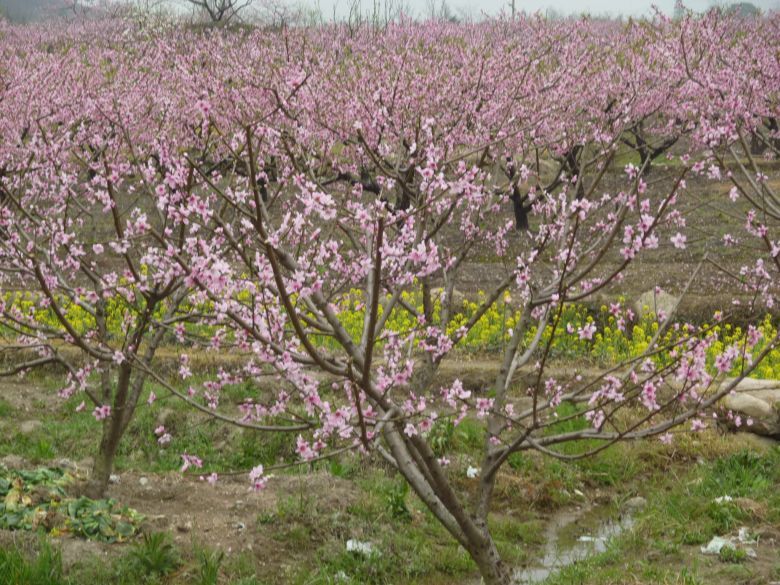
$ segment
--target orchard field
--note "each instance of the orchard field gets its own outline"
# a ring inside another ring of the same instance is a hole
[[[136,11],[116,10],[109,15],[28,25],[0,25],[0,585],[187,584],[733,584],[780,582],[780,16],[743,18],[716,10],[627,21],[549,20],[536,16],[468,23],[397,21],[306,26],[202,26]]]

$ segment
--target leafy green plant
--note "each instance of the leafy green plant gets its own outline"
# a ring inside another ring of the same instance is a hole
[[[429,434],[429,441],[433,450],[437,455],[441,455],[449,450],[453,442],[455,427],[452,421],[443,419],[435,422]]]
[[[12,530],[30,530],[41,528],[56,534],[67,532],[89,539],[112,543],[123,541],[135,535],[143,517],[134,510],[118,506],[114,500],[95,500],[85,497],[75,499],[67,497],[65,487],[75,479],[60,468],[41,468],[33,471],[0,469],[0,528]]]
[[[708,505],[707,515],[713,522],[713,529],[716,534],[726,534],[741,524],[747,519],[747,515],[740,507],[730,503],[719,503],[713,502]]]
[[[719,553],[719,558],[722,562],[736,564],[745,562],[748,557],[745,550],[736,548],[729,546],[724,546]]]
[[[131,566],[141,574],[145,576],[153,576],[162,577],[168,575],[178,568],[181,564],[179,554],[172,542],[169,534],[161,532],[144,534],[142,541],[134,546],[129,555]]]
[[[399,520],[407,521],[411,519],[411,514],[406,504],[406,499],[409,491],[409,487],[408,483],[402,481],[400,482],[394,482],[390,485],[385,494],[385,504],[392,518]]]
[[[202,549],[197,551],[196,555],[199,563],[197,581],[197,585],[218,585],[219,576],[222,563],[224,559],[224,553],[221,551],[209,551]]]
[[[42,438],[35,442],[33,449],[33,456],[36,461],[45,461],[53,458],[57,454],[51,442],[43,438]]]
[[[66,526],[72,533],[85,538],[107,542],[115,542],[127,540],[136,534],[142,516],[130,508],[117,506],[115,500],[93,500],[86,497],[82,497],[68,502],[66,507],[68,518]]]
[[[72,479],[59,469],[42,468],[35,471],[21,471],[0,469],[0,524],[0,528],[12,530],[31,530],[39,525],[41,517],[45,516],[51,506],[55,506],[65,495],[64,486]]]

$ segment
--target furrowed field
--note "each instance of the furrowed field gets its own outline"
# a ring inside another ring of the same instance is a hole
[[[138,12],[29,25],[0,25],[0,585],[187,584],[769,584],[780,578],[780,16],[745,18],[713,10],[702,15],[609,22],[522,17],[463,24],[400,19],[386,24],[204,27]]]

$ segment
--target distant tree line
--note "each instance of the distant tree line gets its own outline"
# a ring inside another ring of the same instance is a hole
[[[345,14],[326,14],[316,5],[305,0],[115,0],[0,0],[0,16],[14,22],[26,22],[88,14],[100,8],[125,6],[150,12],[155,11],[185,12],[189,8],[189,13],[195,20],[216,25],[227,25],[239,22],[259,22],[276,28],[294,24],[312,25],[332,21],[345,20],[353,29],[364,25],[384,26],[403,17],[415,17],[414,12],[407,0],[350,0]],[[462,22],[474,20],[479,15],[468,9],[451,5],[447,0],[427,0],[419,17],[426,20],[445,22]],[[715,0],[710,8],[745,17],[761,16],[762,10],[750,2],[726,2]],[[606,13],[595,14],[584,12],[566,14],[550,6],[543,13],[547,20],[579,19],[584,15],[593,20],[622,20],[623,16]],[[516,1],[508,0],[505,12],[513,17],[523,12]],[[683,3],[678,3],[673,12],[674,19],[681,19],[687,10]]]

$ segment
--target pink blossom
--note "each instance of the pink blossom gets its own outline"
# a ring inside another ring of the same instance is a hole
[[[678,232],[678,233],[671,237],[671,241],[675,248],[682,249],[686,249],[686,242],[687,238],[685,235]]]
[[[584,340],[592,340],[595,333],[597,329],[594,323],[590,322],[579,328],[578,329],[578,333],[579,339]]]
[[[96,420],[100,421],[106,419],[111,415],[112,410],[110,405],[103,405],[95,407],[92,413]]]
[[[203,464],[202,460],[199,457],[185,453],[184,452],[181,456],[183,462],[179,472],[183,472],[187,471],[191,467],[202,468]]]
[[[201,476],[198,478],[202,481],[205,481],[211,485],[212,486],[216,485],[217,482],[219,478],[218,479],[218,475],[216,472],[212,472],[212,473],[206,476]]]
[[[267,484],[269,477],[264,475],[264,469],[263,465],[259,465],[251,469],[249,473],[249,477],[251,484],[252,489],[255,491],[259,491],[265,488]]]
[[[706,423],[702,420],[698,418],[695,418],[691,420],[691,429],[693,432],[697,432],[702,430],[706,428]]]
[[[169,443],[172,439],[171,433],[168,433],[163,425],[161,425],[154,429],[154,434],[158,437],[157,441],[159,445],[163,446]]]
[[[477,414],[478,417],[482,418],[488,415],[489,412],[492,408],[494,400],[486,398],[477,398],[476,402]]]

